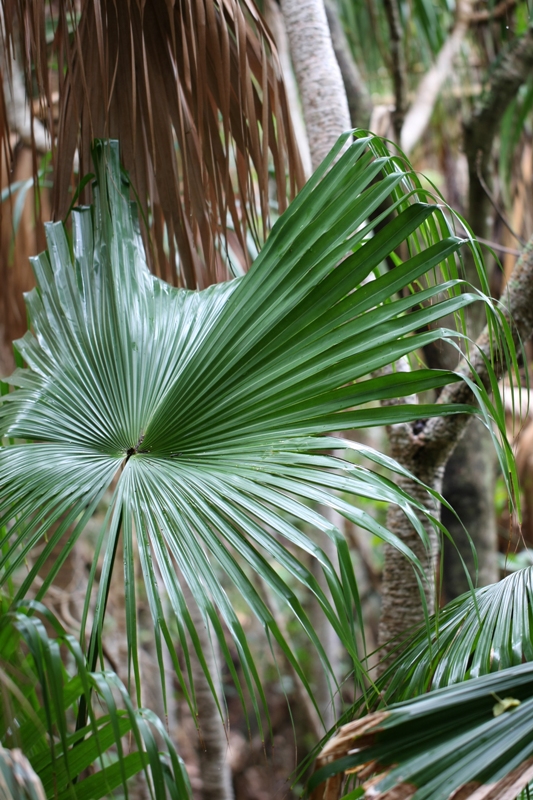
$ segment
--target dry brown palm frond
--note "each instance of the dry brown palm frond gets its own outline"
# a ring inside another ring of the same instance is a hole
[[[231,248],[245,269],[249,262],[247,234],[260,241],[269,226],[269,167],[274,167],[280,211],[304,181],[274,43],[252,0],[61,0],[49,4],[44,0],[2,0],[5,47],[20,47],[29,86],[30,68],[44,102],[51,105],[51,90],[48,71],[51,58],[57,58],[59,78],[59,125],[54,153],[54,215],[61,219],[72,201],[72,173],[76,150],[80,160],[80,175],[89,170],[91,140],[96,137],[119,138],[124,161],[151,227],[151,255],[153,270],[166,279],[195,289],[228,277],[223,245],[227,228],[234,231]],[[46,42],[46,22],[53,15],[54,36],[51,44]],[[175,247],[179,254],[179,274],[175,269]]]

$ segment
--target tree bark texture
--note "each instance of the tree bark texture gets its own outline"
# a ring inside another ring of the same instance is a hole
[[[447,602],[468,591],[469,587],[465,566],[475,585],[485,586],[498,580],[497,537],[496,518],[494,506],[494,491],[496,468],[494,447],[489,433],[479,420],[472,420],[446,465],[442,494],[452,506],[457,516],[443,505],[442,512],[442,521],[454,541],[444,538],[443,558],[444,562],[443,590]],[[476,546],[477,564],[472,551],[471,542]]]
[[[438,553],[438,541],[436,533],[428,524],[425,516],[418,515],[427,531],[429,542],[428,548],[400,509],[396,506],[390,506],[387,516],[387,528],[399,538],[418,558],[425,575],[421,575],[399,550],[389,545],[385,545],[385,559],[382,588],[382,606],[379,630],[380,656],[385,657],[396,649],[403,634],[423,619],[423,601],[427,606],[428,614],[433,612],[435,604],[435,581]],[[426,452],[416,446],[416,435],[410,425],[396,425],[389,428],[389,440],[391,447],[391,456],[420,480],[438,491],[441,489],[444,464],[435,464],[432,458],[425,460]],[[395,481],[400,488],[429,508],[427,491],[417,482],[398,475]],[[439,510],[434,502],[430,510],[438,517]],[[421,595],[421,584],[424,592],[424,601]]]
[[[214,697],[196,653],[191,645],[190,654],[192,672],[197,704],[197,721],[199,728],[199,738],[198,747],[202,787],[201,796],[202,800],[234,800],[232,777],[228,757],[228,741],[226,731]],[[220,665],[216,656],[218,645],[215,637],[210,637],[203,617],[188,587],[184,584],[184,594],[190,614],[196,630],[209,673],[217,691],[221,707],[224,708],[220,678]]]
[[[351,127],[349,110],[340,69],[335,56],[324,7],[323,0],[282,0],[281,4],[290,43],[292,59],[300,92],[308,137],[313,171],[317,168],[333,146],[340,135]]]
[[[369,128],[372,109],[372,101],[365,82],[363,80],[358,67],[352,55],[346,35],[339,16],[338,8],[334,0],[324,0],[325,8],[335,54],[341,72],[348,103],[351,125],[355,128]]]
[[[396,426],[391,431],[393,442],[393,455],[401,455],[400,462],[410,468],[412,474],[433,488],[439,490],[441,472],[472,418],[466,413]],[[418,586],[411,581],[409,599],[406,591],[398,593],[398,581],[404,577],[408,581],[408,568],[402,555],[391,548],[387,550],[383,590],[383,606],[380,633],[380,643],[384,643],[387,636],[399,637],[416,621],[421,622],[423,617]],[[533,334],[533,236],[529,241],[515,267],[502,299],[502,309],[511,327],[514,344],[518,348],[521,342],[527,340]],[[471,349],[470,358],[473,369],[489,391],[491,386],[486,360],[490,360],[493,354],[489,330],[487,326],[476,341],[476,347]],[[473,392],[465,381],[448,385],[441,393],[437,403],[476,404]],[[412,542],[413,530],[407,519],[391,509],[389,524],[394,532],[406,543]],[[505,374],[506,365],[496,352],[494,366],[495,375],[499,379]],[[472,370],[464,359],[457,368],[459,373],[472,377]],[[418,620],[414,620],[417,603],[419,610]],[[411,491],[417,491],[414,487],[404,487]],[[425,592],[431,598],[431,589]],[[391,650],[389,646],[385,653]]]

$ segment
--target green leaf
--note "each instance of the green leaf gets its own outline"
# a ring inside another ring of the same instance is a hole
[[[166,799],[165,782],[172,796],[183,798],[189,797],[190,789],[184,767],[169,738],[164,724],[149,709],[134,709],[127,690],[113,672],[93,673],[88,670],[79,644],[63,630],[56,618],[39,603],[31,602],[27,608],[0,615],[0,777],[14,799],[42,800],[46,797],[101,798],[120,786],[128,797],[127,780],[136,774],[143,771],[156,799]],[[84,698],[90,722],[82,728],[76,728],[71,710]],[[159,753],[154,744],[153,729],[164,743],[167,753]],[[77,677],[71,677],[61,655],[62,650],[68,654],[66,660],[77,669]],[[49,636],[42,621],[35,614],[42,615],[55,632],[54,637]],[[122,741],[124,735],[129,737],[129,752],[125,754]],[[82,776],[91,765],[98,769],[94,775]],[[29,762],[19,753],[21,748]]]
[[[356,628],[361,611],[351,559],[344,537],[314,507],[320,502],[402,550],[421,573],[420,564],[398,539],[358,506],[358,497],[400,504],[424,541],[428,534],[414,511],[421,508],[390,482],[341,458],[329,459],[316,452],[329,447],[329,432],[475,410],[467,406],[406,405],[375,407],[383,399],[438,387],[458,379],[454,373],[424,369],[409,376],[371,377],[372,373],[440,338],[456,338],[458,333],[435,327],[441,316],[459,313],[479,296],[464,290],[454,261],[463,242],[452,234],[438,205],[423,202],[412,174],[373,137],[356,138],[336,160],[348,136],[344,136],[277,224],[247,275],[202,291],[178,290],[149,274],[135,208],[122,175],[117,142],[95,144],[94,206],[73,210],[73,258],[61,223],[47,225],[48,252],[32,259],[37,286],[26,298],[33,329],[15,344],[25,365],[8,379],[14,390],[0,398],[0,434],[8,441],[0,450],[0,530],[5,530],[0,566],[1,583],[9,582],[45,536],[47,540],[15,596],[21,601],[67,530],[67,541],[38,594],[41,599],[107,492],[112,488],[109,510],[98,535],[83,614],[82,642],[92,596],[97,595],[87,655],[89,671],[95,669],[102,651],[103,622],[119,536],[122,540],[129,665],[137,675],[137,552],[153,622],[160,673],[164,674],[163,647],[171,645],[174,624],[186,653],[191,624],[181,586],[184,580],[220,641],[242,698],[245,684],[259,719],[266,704],[260,676],[228,592],[233,585],[304,682],[305,674],[250,577],[257,573],[275,595],[288,604],[328,672],[328,658],[297,598],[295,582],[314,594],[350,656],[357,681],[364,684],[364,660],[359,653]],[[305,551],[317,560],[329,588],[327,595],[297,556]],[[383,270],[383,260],[406,240],[411,255],[392,271]],[[337,556],[331,561],[308,533],[309,527],[322,531],[333,541]],[[242,666],[242,688],[223,640],[225,626],[233,638]],[[388,196],[393,205],[379,232],[367,220]],[[439,266],[445,285],[428,280],[422,292],[414,284]],[[82,697],[78,717],[80,729],[89,722],[87,700]],[[192,709],[195,702],[174,656],[178,677]],[[336,450],[352,450],[352,443],[336,436]],[[491,405],[481,388],[477,393],[487,416]],[[161,593],[169,595],[171,614],[162,610]],[[291,576],[285,581],[275,564],[282,564]],[[96,583],[98,558],[102,561],[98,589]],[[429,526],[439,524],[426,513]]]
[[[380,800],[394,796],[424,800],[447,800],[457,791],[465,798],[482,796],[483,788],[487,797],[514,797],[531,781],[533,748],[533,664],[521,664],[496,673],[437,690],[414,700],[396,704],[343,726],[322,752],[309,785],[315,800],[325,797],[325,781],[345,771],[367,766],[362,797]],[[494,716],[494,697],[511,697],[514,710]]]

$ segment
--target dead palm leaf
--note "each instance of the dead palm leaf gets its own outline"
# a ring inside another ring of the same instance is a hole
[[[59,124],[54,155],[54,216],[61,219],[71,205],[73,164],[78,150],[82,175],[90,165],[90,146],[94,137],[120,137],[124,164],[132,179],[150,229],[150,261],[155,272],[166,280],[197,289],[231,276],[224,244],[229,228],[234,260],[246,269],[250,260],[247,236],[260,243],[269,228],[269,169],[273,167],[280,212],[304,181],[274,45],[269,32],[251,0],[63,0],[49,7],[45,0],[2,0],[5,47],[15,53],[19,40],[28,85],[33,74],[43,103],[51,107],[53,94],[48,72],[52,59],[58,60]],[[50,44],[45,36],[51,22],[54,33]],[[9,126],[4,118],[4,136]]]

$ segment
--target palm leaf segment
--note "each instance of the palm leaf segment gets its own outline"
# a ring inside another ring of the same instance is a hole
[[[533,778],[533,664],[523,664],[513,668],[438,690],[415,700],[397,704],[344,726],[324,749],[318,762],[319,768],[310,781],[313,800],[334,799],[343,796],[341,772],[349,771],[360,784],[345,797],[378,800],[452,800],[489,800],[514,799]]]
[[[431,633],[428,646],[428,632],[425,627],[416,633],[400,656],[392,663],[380,680],[383,685],[383,701],[394,702],[495,671],[512,667],[533,659],[531,620],[533,597],[533,571],[528,568],[513,573],[500,582],[463,595],[450,603],[429,621]]]
[[[357,406],[458,380],[452,373],[424,370],[355,381],[449,333],[426,326],[474,301],[474,294],[460,294],[457,278],[391,302],[390,298],[438,264],[453,271],[460,239],[437,235],[444,221],[438,207],[413,201],[408,177],[392,158],[374,158],[368,139],[357,140],[339,159],[344,137],[276,226],[261,254],[245,277],[198,292],[174,289],[149,273],[134,211],[121,175],[117,143],[96,146],[95,206],[73,211],[73,261],[61,223],[47,225],[49,251],[33,260],[38,287],[26,297],[33,330],[15,344],[28,368],[16,370],[0,411],[1,434],[10,439],[0,451],[0,526],[7,526],[0,565],[5,583],[47,533],[49,539],[16,594],[24,598],[55,545],[69,532],[62,554],[48,573],[37,597],[42,597],[109,487],[113,499],[96,547],[91,586],[99,556],[103,556],[89,655],[91,668],[96,661],[112,567],[121,533],[130,654],[136,671],[136,548],[153,617],[162,673],[162,639],[175,654],[159,591],[164,584],[183,648],[187,648],[186,628],[202,657],[180,586],[183,579],[216,632],[235,680],[236,674],[224,641],[221,618],[234,639],[252,698],[261,698],[260,681],[241,625],[221,582],[223,574],[235,585],[266,629],[301,673],[299,666],[252,581],[258,572],[275,596],[292,609],[327,667],[328,659],[292,587],[296,580],[317,598],[359,671],[361,667],[354,636],[357,589],[347,546],[337,530],[315,510],[314,502],[335,508],[355,523],[402,548],[401,542],[339,493],[399,503],[423,537],[427,535],[408,498],[385,477],[323,453],[326,448],[357,448],[354,444],[322,433],[473,409],[462,407],[412,405],[378,408]],[[395,269],[367,282],[387,255],[409,236],[414,244],[412,256]],[[367,218],[390,195],[399,214],[373,237]],[[302,523],[322,531],[336,543],[339,573],[316,543],[302,531]],[[331,593],[329,600],[311,572],[293,555],[296,548],[318,558]],[[89,613],[89,591],[82,626]],[[186,686],[176,658],[175,669]]]

